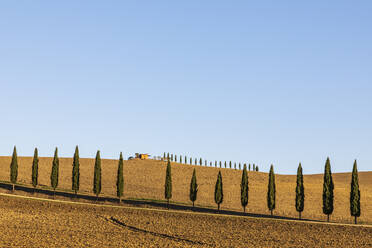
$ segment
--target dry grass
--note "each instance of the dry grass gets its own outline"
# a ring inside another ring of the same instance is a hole
[[[125,185],[125,197],[134,198],[163,199],[164,195],[165,162],[151,160],[145,161],[137,160],[125,161],[124,167]],[[191,176],[193,168],[197,168],[197,177],[199,188],[197,204],[205,206],[215,206],[213,193],[215,182],[219,168],[173,164],[172,169],[173,191],[173,201],[189,203],[188,195]],[[303,218],[326,220],[322,212],[322,175],[304,175],[305,191],[305,209],[303,213]],[[296,175],[276,175],[277,197],[277,207],[273,214],[291,217],[298,217],[294,205]],[[338,173],[333,175],[335,186],[335,210],[330,220],[341,222],[353,222],[349,210],[350,173]],[[266,206],[267,174],[260,172],[249,172],[249,202],[247,212],[269,214]],[[241,170],[221,169],[223,178],[224,194],[224,200],[222,208],[240,211],[240,190]],[[359,174],[361,193],[361,206],[362,212],[359,223],[372,223],[372,206],[367,203],[372,202],[372,172],[363,172]],[[106,195],[116,195],[116,176],[118,160],[104,160],[102,162],[103,188],[102,193]],[[80,192],[92,193],[94,159],[80,159],[81,164],[80,168],[81,178]],[[71,189],[72,158],[60,158],[60,188]],[[32,157],[19,157],[19,181],[27,184],[31,183],[31,171]],[[52,158],[40,158],[39,180],[41,185],[49,185]],[[9,180],[9,173],[10,157],[0,157],[0,180]]]
[[[371,247],[371,228],[362,227],[327,225],[308,223],[278,221],[266,219],[222,216],[148,210],[115,208],[42,201],[0,196],[0,228],[7,231],[0,232],[0,247]]]

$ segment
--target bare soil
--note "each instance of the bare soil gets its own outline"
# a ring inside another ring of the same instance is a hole
[[[184,165],[172,163],[173,201],[191,204],[189,200],[189,186],[193,168],[196,168],[199,187],[197,205],[215,207],[213,192],[218,171],[222,172],[224,191],[224,200],[221,206],[224,209],[242,211],[240,204],[240,189],[241,171],[232,169]],[[126,198],[164,199],[165,162],[150,160],[131,160],[124,162],[124,174],[125,180],[124,193]],[[305,195],[305,209],[301,217],[308,219],[326,220],[326,216],[322,212],[322,191],[323,175],[304,175]],[[295,193],[296,175],[276,175],[277,202],[274,214],[287,217],[297,217],[298,214],[295,209]],[[330,221],[352,223],[354,219],[350,216],[349,201],[351,173],[334,173],[333,177],[335,186],[335,208]],[[251,213],[262,214],[268,214],[266,199],[268,174],[261,172],[249,172],[249,200],[247,211]],[[358,223],[372,224],[372,199],[372,172],[359,172],[359,181],[361,193],[361,216]],[[116,196],[116,177],[118,162],[117,160],[102,159],[102,195],[109,196]],[[80,192],[92,194],[94,159],[80,159]],[[71,189],[72,158],[60,158],[60,172],[59,187],[63,189]],[[31,184],[31,177],[32,157],[19,157],[19,168],[18,181],[25,184]],[[41,185],[50,185],[50,174],[52,163],[52,158],[40,158],[39,171],[39,181]],[[11,157],[0,157],[0,180],[9,181],[9,168]],[[294,172],[297,166],[294,165]]]
[[[187,213],[156,210],[117,208],[54,202],[48,202],[4,196],[0,196],[0,230],[0,247],[372,247],[372,228],[366,227],[331,225],[274,220]]]

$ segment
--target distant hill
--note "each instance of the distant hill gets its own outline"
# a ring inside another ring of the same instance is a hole
[[[218,171],[221,170],[223,179],[224,199],[221,208],[241,211],[240,200],[240,191],[241,171],[232,169],[185,165],[172,162],[173,201],[182,202],[189,204],[189,186],[193,168],[196,168],[199,187],[198,198],[195,204],[215,207],[213,194]],[[124,161],[124,198],[164,199],[165,163],[161,161],[151,160],[135,160]],[[322,212],[322,192],[323,174],[304,175],[305,197],[305,208],[303,218],[326,220]],[[283,216],[298,217],[294,206],[296,175],[276,175],[277,202],[274,214]],[[335,209],[331,219],[335,221],[352,222],[349,210],[349,200],[351,173],[334,173],[333,177],[335,186]],[[247,208],[247,212],[268,214],[266,200],[268,174],[261,172],[249,172],[249,202]],[[359,172],[361,195],[361,212],[360,223],[372,223],[372,172]],[[116,177],[118,160],[102,159],[102,194],[116,196]],[[80,158],[80,193],[92,193],[94,159]],[[60,158],[60,169],[59,188],[71,189],[72,158]],[[22,183],[31,184],[31,175],[32,157],[18,157],[19,164],[18,181]],[[39,163],[39,184],[44,185],[50,185],[50,173],[53,158],[43,156]],[[9,181],[9,168],[11,157],[0,157],[0,180]]]

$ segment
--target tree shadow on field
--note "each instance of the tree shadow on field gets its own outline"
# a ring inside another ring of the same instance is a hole
[[[119,226],[124,227],[132,231],[144,233],[153,235],[159,237],[170,239],[176,241],[178,241],[190,243],[196,245],[202,245],[204,246],[209,244],[207,244],[199,241],[195,241],[179,237],[166,234],[159,233],[143,229],[133,226],[128,225],[113,217],[109,217],[111,218],[107,218],[106,220],[110,221],[115,224]]]
[[[244,216],[260,218],[284,219],[287,220],[299,220],[296,218],[287,217],[279,216],[273,216],[266,214],[261,214],[247,213],[231,210],[222,210],[218,211],[217,209],[204,207],[183,205],[171,203],[169,205],[165,202],[147,200],[127,199],[123,199],[120,201],[124,204],[136,207],[148,207],[165,209],[185,211],[189,211],[201,213],[220,214],[224,215],[239,216]],[[68,198],[78,200],[80,199],[90,201],[93,203],[103,203],[108,202],[118,204],[118,198],[114,197],[101,196],[97,198],[95,195],[81,194],[76,194],[73,192],[58,191],[54,191],[50,189],[39,188],[35,188],[17,184],[15,186],[15,191],[21,191],[33,194],[33,193],[37,193],[46,195],[52,197],[56,196]],[[12,192],[12,183],[0,182],[0,188],[6,189]],[[303,221],[311,221],[324,222],[322,221],[312,220],[306,219],[300,219]]]

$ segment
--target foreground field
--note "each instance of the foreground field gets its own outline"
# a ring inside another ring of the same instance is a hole
[[[124,193],[126,198],[163,199],[164,195],[165,163],[153,160],[142,161],[138,160],[124,161],[125,188]],[[193,168],[196,168],[199,187],[198,198],[195,204],[215,207],[213,192],[216,178],[219,168],[172,164],[173,196],[172,201],[190,203],[188,196],[190,180]],[[325,220],[322,210],[322,187],[323,175],[304,175],[305,191],[305,209],[303,213],[303,218],[318,220]],[[351,177],[350,173],[337,173],[333,175],[335,187],[335,208],[330,220],[338,222],[352,223],[354,219],[350,216],[349,207],[350,181]],[[289,217],[298,217],[294,207],[296,175],[276,175],[277,202],[274,214]],[[252,213],[263,214],[269,214],[266,203],[267,182],[268,178],[267,173],[259,172],[249,172],[249,200],[247,211]],[[240,190],[241,170],[223,169],[222,173],[224,190],[224,201],[221,208],[241,211],[240,202]],[[372,197],[372,172],[361,172],[359,175],[361,195],[361,216],[358,223],[372,223]],[[115,184],[118,160],[102,159],[102,195],[116,196]],[[94,159],[80,159],[80,193],[92,193]],[[60,158],[60,173],[59,188],[71,189],[72,158]],[[21,183],[31,184],[31,173],[32,157],[19,157],[19,173],[18,178]],[[49,185],[52,158],[40,158],[39,171],[39,181],[41,185]],[[0,180],[9,180],[9,173],[10,157],[0,157]],[[293,165],[295,172],[297,165]]]
[[[249,218],[175,212],[157,210],[81,205],[70,203],[49,202],[30,199],[15,198],[11,196],[0,196],[0,229],[0,247],[158,247],[326,247],[372,247],[372,227],[363,227],[332,225]]]

